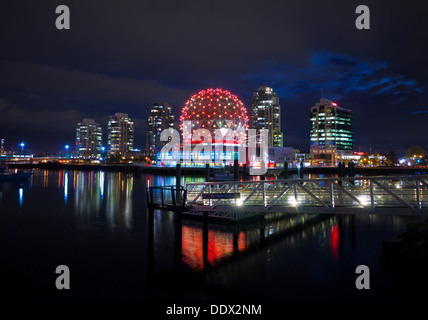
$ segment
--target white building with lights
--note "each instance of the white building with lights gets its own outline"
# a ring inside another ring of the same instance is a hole
[[[101,157],[102,139],[102,130],[101,126],[92,119],[83,119],[83,121],[77,124],[76,131],[76,135],[75,152],[77,157],[86,159],[97,158]]]

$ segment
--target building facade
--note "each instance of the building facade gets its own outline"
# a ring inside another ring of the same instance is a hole
[[[5,154],[5,149],[4,147],[5,141],[4,139],[0,139],[0,154]]]
[[[108,154],[111,155],[121,156],[125,156],[134,149],[134,124],[131,120],[126,113],[116,113],[115,115],[111,116],[108,125]]]
[[[268,129],[269,142],[269,147],[283,147],[283,134],[281,130],[281,108],[279,102],[279,98],[276,92],[270,87],[263,85],[258,88],[257,92],[255,92],[251,101],[251,109],[250,128],[258,130],[263,129]]]
[[[77,156],[80,158],[90,159],[91,158],[98,158],[101,156],[102,138],[102,130],[101,126],[92,119],[83,119],[83,121],[77,124],[76,131],[76,147],[75,151]]]
[[[167,141],[161,141],[160,139],[162,131],[166,129],[172,129],[174,126],[174,122],[175,118],[172,112],[171,106],[164,102],[159,103],[155,103],[151,106],[147,122],[147,133],[146,142],[147,154],[150,159],[154,161],[155,157],[156,151],[167,143]]]
[[[310,119],[311,126],[310,129],[310,149],[312,165],[318,165],[335,166],[341,161],[343,156],[348,156],[353,154],[353,122],[352,111],[341,107],[329,100],[323,98],[311,108]]]

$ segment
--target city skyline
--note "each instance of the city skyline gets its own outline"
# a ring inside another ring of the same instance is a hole
[[[151,104],[148,117],[146,121],[148,131],[144,132],[144,136],[145,144],[135,145],[134,140],[134,121],[131,122],[132,132],[131,143],[132,147],[126,147],[127,151],[118,153],[123,154],[132,151],[143,151],[143,153],[152,154],[149,142],[151,140],[150,136],[154,127],[157,131],[159,130],[151,119],[153,118],[153,109],[162,108],[167,108],[168,110],[163,120],[168,122],[159,127],[165,126],[164,130],[168,128],[180,127],[180,121],[172,121],[176,118],[174,114],[175,108],[164,102],[156,102]],[[85,118],[77,123],[77,127],[74,128],[75,132],[74,139],[76,143],[74,148],[76,156],[80,157],[78,138],[79,132],[79,127],[83,125],[87,126],[92,124],[95,125],[99,132],[100,142],[97,146],[98,152],[92,158],[98,158],[101,153],[101,148],[105,148],[107,152],[111,155],[109,137],[110,123],[114,117],[122,116],[126,118],[126,122],[131,120],[127,113],[116,112],[114,116],[110,115],[105,127],[106,133],[104,137],[104,126],[92,119]],[[298,147],[290,145],[282,145],[285,147],[291,147],[309,154],[313,155],[313,128],[314,124],[313,120],[314,106],[308,109],[310,110],[310,128],[308,128],[309,136],[309,145],[308,149],[299,149]],[[12,142],[12,144],[6,143],[3,137],[1,146],[3,151],[24,151],[24,144],[26,149],[30,149],[32,153],[36,153],[41,154],[41,151],[35,152],[29,148],[27,143],[18,139],[19,143]],[[335,109],[342,109],[350,113],[352,119],[352,110],[342,108],[337,103],[325,98],[321,98],[319,102],[314,102],[317,106],[324,103],[328,104]],[[274,94],[274,100],[276,99],[279,112],[279,116],[281,119],[281,107],[279,104],[277,95],[273,89],[265,85],[261,85],[255,93],[256,94],[261,90],[270,89]],[[50,153],[54,153],[65,148],[68,153],[69,143],[61,146],[56,146],[56,150],[44,151]],[[353,133],[353,124],[351,130],[352,147],[348,150],[351,152],[357,152],[361,153],[361,147],[357,151],[352,141],[354,140]],[[364,150],[363,152],[371,153],[371,152],[375,153],[392,151],[395,152],[395,150],[380,150],[370,147],[369,150]],[[249,115],[253,112],[253,106],[258,104],[254,102],[255,95],[253,95],[252,102],[249,110],[244,104],[244,107]],[[254,125],[251,118],[247,121],[250,124],[249,129],[255,129],[259,130],[265,126]],[[273,130],[274,133],[281,132],[280,141],[283,142],[282,138],[283,132],[277,130]],[[404,156],[410,146],[416,146],[413,144],[408,146],[402,153]],[[179,119],[183,115],[181,112]],[[272,146],[270,141],[268,146]],[[177,108],[182,111],[185,109]],[[160,130],[157,134],[160,135]],[[86,158],[91,158],[91,157],[86,156]],[[212,88],[206,90],[213,90]],[[280,145],[273,145],[274,147]],[[267,129],[271,132],[270,128]]]
[[[425,46],[427,36],[420,24],[424,19],[422,12],[384,1],[368,2],[372,17],[370,30],[358,30],[355,26],[355,5],[351,3],[330,3],[319,7],[317,1],[308,1],[304,7],[293,3],[269,1],[264,6],[272,16],[259,14],[259,2],[217,2],[203,6],[197,2],[133,3],[94,2],[89,6],[66,0],[71,12],[71,29],[61,31],[54,28],[56,1],[46,1],[42,6],[24,0],[21,4],[7,3],[0,14],[0,35],[3,47],[0,57],[0,137],[5,139],[7,146],[25,141],[35,152],[52,151],[72,143],[75,124],[83,118],[95,119],[99,123],[107,123],[110,114],[118,111],[130,114],[135,122],[135,145],[144,147],[147,119],[150,106],[154,101],[166,101],[173,107],[176,120],[188,96],[193,92],[210,87],[226,88],[240,97],[249,112],[253,92],[262,84],[272,87],[278,94],[282,107],[281,126],[284,130],[284,143],[309,152],[308,109],[323,96],[352,110],[356,127],[354,134],[354,149],[405,152],[410,145],[419,145],[428,150],[427,142],[422,133],[428,115]],[[153,27],[166,16],[168,23]],[[214,11],[218,19],[210,20]]]

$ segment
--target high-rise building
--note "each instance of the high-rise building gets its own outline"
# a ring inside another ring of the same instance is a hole
[[[172,129],[174,126],[174,117],[171,106],[164,102],[159,103],[155,103],[151,106],[147,123],[147,133],[146,146],[148,155],[153,161],[155,158],[156,149],[165,145],[168,141],[161,141],[160,139],[162,131],[166,129]]]
[[[131,151],[133,151],[134,145],[134,124],[131,120],[126,113],[116,113],[112,117],[111,115],[108,124],[108,151],[109,155],[118,155],[125,156]]]
[[[338,106],[335,102],[323,98],[311,108],[310,123],[311,121],[310,138],[310,146],[311,160],[313,165],[327,165],[334,166],[340,161],[342,156],[352,155],[353,147],[353,130],[352,111]]]
[[[5,153],[4,146],[5,141],[4,139],[0,139],[0,154],[4,154]]]
[[[258,130],[263,129],[268,129],[268,142],[270,147],[283,147],[283,134],[281,131],[281,110],[277,93],[270,87],[263,85],[258,88],[257,92],[255,92],[251,101],[251,116],[250,129],[254,129]]]
[[[94,119],[83,119],[83,121],[77,124],[76,131],[76,155],[81,158],[98,158],[101,156],[102,138],[102,129],[98,123],[95,123]]]

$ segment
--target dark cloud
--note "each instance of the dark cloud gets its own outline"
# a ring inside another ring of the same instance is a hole
[[[309,150],[309,109],[323,95],[354,111],[356,147],[388,149],[404,152],[408,146],[419,143],[428,148],[422,132],[428,116],[426,112],[428,79],[426,54],[428,24],[421,3],[416,1],[365,1],[371,12],[371,30],[360,31],[355,28],[355,9],[360,3],[356,1],[272,1],[224,1],[139,1],[135,0],[113,1],[46,0],[10,2],[0,5],[0,136],[13,140],[24,139],[36,149],[57,149],[73,140],[75,123],[83,117],[93,117],[105,126],[110,114],[127,111],[136,122],[136,144],[143,147],[145,139],[145,121],[149,107],[154,101],[164,100],[173,106],[177,115],[192,93],[208,87],[223,87],[238,95],[248,108],[252,94],[262,84],[271,85],[279,94],[282,107],[282,122],[286,145]],[[58,31],[55,27],[55,7],[60,4],[69,5],[71,13],[71,30]]]
[[[414,111],[409,111],[409,113],[414,114],[428,114],[428,110],[418,110]]]

